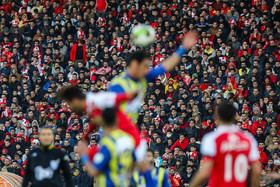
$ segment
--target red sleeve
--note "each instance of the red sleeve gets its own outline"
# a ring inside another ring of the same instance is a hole
[[[116,104],[117,106],[120,102],[125,101],[131,100],[131,96],[129,94],[125,93],[120,93],[122,94],[117,94],[116,99]]]
[[[275,83],[277,78],[277,77],[273,75],[270,77],[273,83]]]
[[[97,147],[90,147],[88,150],[88,155],[91,160],[92,162],[95,155],[99,150],[99,148]]]
[[[179,141],[178,139],[173,145],[171,148],[172,152],[177,145],[178,145]]]
[[[186,149],[189,143],[187,136],[182,144],[181,148],[184,150]],[[186,141],[185,142],[185,140],[186,140]]]
[[[238,53],[238,57],[241,57],[243,54],[243,50],[239,50]]]
[[[277,119],[278,129],[280,125],[280,113],[277,118]]]
[[[251,43],[253,38],[255,37],[253,36],[255,35],[251,34],[249,40],[250,44]]]
[[[76,53],[76,44],[74,44],[71,50],[70,55],[70,60],[75,61]]]
[[[256,135],[257,126],[256,122],[253,122],[252,125],[252,129],[251,133],[254,135]]]
[[[251,133],[252,131],[252,124],[251,126],[249,125],[248,124],[248,129]]]

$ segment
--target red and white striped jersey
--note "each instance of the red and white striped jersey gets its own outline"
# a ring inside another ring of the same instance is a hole
[[[224,186],[231,187],[244,187],[246,186],[249,170],[249,166],[250,164],[259,160],[259,154],[257,150],[257,143],[253,136],[246,133],[234,126],[229,126],[223,125],[218,127],[216,131],[207,134],[202,138],[201,152],[204,157],[205,162],[210,159],[214,161],[214,165],[209,181],[209,187],[220,187]]]

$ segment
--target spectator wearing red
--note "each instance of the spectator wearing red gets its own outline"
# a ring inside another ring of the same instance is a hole
[[[82,61],[85,64],[87,62],[86,47],[85,42],[84,40],[80,40],[80,42],[76,44],[74,44],[71,50],[70,56],[70,60],[72,60],[75,64],[77,67],[78,62]]]
[[[244,113],[243,113],[241,117],[242,128],[244,129],[248,129],[251,133],[252,129],[252,121],[249,119],[248,114]]]
[[[267,154],[263,151],[261,147],[258,147],[258,150],[260,154],[260,161],[262,165],[266,165],[268,162]]]
[[[198,141],[201,141],[204,135],[207,134],[207,133],[212,131],[210,127],[208,126],[207,121],[206,121],[202,123],[202,129],[201,127],[198,131]]]
[[[173,187],[177,187],[181,186],[181,177],[179,173],[175,171],[177,170],[176,169],[173,165],[171,168],[170,166],[170,171],[169,178],[171,182],[171,186]]]
[[[211,85],[208,80],[209,79],[204,79],[203,85],[202,83],[199,87],[201,88],[201,89],[203,93],[207,88],[208,90],[208,86]]]
[[[260,114],[258,117],[258,120],[254,122],[253,121],[252,128],[252,134],[255,135],[257,134],[257,128],[259,127],[263,127],[261,128],[265,129],[266,122],[263,120],[263,115]]]
[[[177,145],[180,149],[185,150],[186,150],[187,146],[188,146],[189,142],[188,138],[184,136],[186,135],[182,134],[178,137],[180,138],[172,145],[171,150],[172,150],[172,152]]]
[[[74,86],[78,84],[80,81],[78,78],[78,77],[77,73],[73,73],[72,78],[69,82],[70,83]]]
[[[101,18],[105,17],[105,13],[107,12],[105,12],[107,8],[108,4],[106,0],[98,0],[96,1],[96,5],[95,7],[97,11],[97,16],[99,17],[103,17]]]

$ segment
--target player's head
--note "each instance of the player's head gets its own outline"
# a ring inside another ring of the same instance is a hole
[[[147,161],[152,165],[154,165],[154,152],[150,149],[148,149],[146,155]]]
[[[48,127],[44,127],[40,129],[39,137],[40,145],[44,146],[42,147],[47,147],[51,145],[53,143],[54,139],[54,133],[52,129]]]
[[[230,103],[223,102],[217,106],[216,109],[216,116],[220,123],[224,125],[224,124],[228,124],[230,125],[234,123],[235,122],[236,112],[236,108]]]
[[[128,70],[131,76],[136,79],[141,79],[145,77],[148,73],[149,72],[150,56],[146,52],[142,51],[138,51],[133,53],[129,56],[127,66],[128,66]]]
[[[103,110],[102,114],[102,118],[103,124],[102,124],[104,128],[108,127],[106,128],[114,127],[116,124],[117,117],[116,115],[117,111],[116,113],[116,108],[107,108]]]
[[[83,105],[85,98],[85,96],[80,88],[76,86],[65,86],[59,91],[58,95],[61,100],[65,100],[69,105],[73,112],[82,113],[84,110],[84,105]]]

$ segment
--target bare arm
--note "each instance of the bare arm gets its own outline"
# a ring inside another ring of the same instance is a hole
[[[99,171],[89,162],[87,163],[86,164],[86,165],[88,169],[88,171],[87,171],[90,176],[93,177],[97,176],[99,173]]]
[[[98,175],[99,173],[99,171],[93,166],[92,161],[91,163],[87,155],[88,153],[88,145],[86,141],[79,141],[78,144],[78,151],[81,156],[82,154],[81,159],[82,163],[83,163],[87,166],[88,170],[89,171],[87,171],[89,175],[93,177]]]
[[[163,64],[164,67],[167,72],[168,72],[174,69],[174,67],[180,63],[181,57],[176,53],[175,53],[172,55],[167,59],[165,61]],[[184,39],[182,45],[183,43],[183,47],[187,50],[191,49],[196,42],[198,34],[197,33],[197,32],[192,31],[194,32],[189,32]]]
[[[280,174],[275,172],[272,172],[266,175],[267,177],[272,179],[279,180],[280,178]]]
[[[214,163],[212,160],[209,160],[202,164],[202,166],[196,174],[192,180],[189,187],[196,187],[200,185],[204,182],[210,177]]]
[[[260,169],[259,162],[255,162],[251,164],[252,175],[251,180],[251,187],[259,186],[260,173]]]

